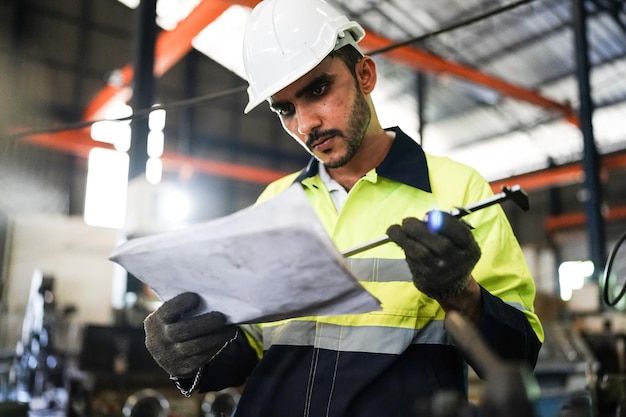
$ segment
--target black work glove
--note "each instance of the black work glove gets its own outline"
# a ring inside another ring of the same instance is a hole
[[[438,301],[445,301],[459,296],[465,291],[473,268],[481,256],[481,251],[472,234],[468,224],[445,212],[431,212],[426,216],[442,215],[434,226],[432,221],[428,224],[415,218],[405,218],[401,225],[393,225],[388,228],[387,234],[391,240],[400,246],[403,250],[416,287],[425,294]]]
[[[198,316],[190,316],[200,303],[200,297],[194,293],[187,292],[179,295],[167,301],[145,319],[144,326],[146,335],[145,344],[154,359],[170,376],[181,377],[189,377],[195,375],[198,370],[220,352],[231,341],[235,339],[237,332],[237,327],[233,325],[225,326],[226,317],[221,312],[211,312]]]

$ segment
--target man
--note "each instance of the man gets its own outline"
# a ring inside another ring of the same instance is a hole
[[[146,344],[156,361],[169,373],[184,393],[211,391],[245,384],[236,416],[412,416],[415,401],[445,390],[467,395],[467,369],[463,357],[446,334],[442,323],[447,311],[457,311],[472,320],[494,351],[503,359],[524,362],[534,367],[544,334],[533,309],[534,285],[521,251],[501,207],[493,206],[465,216],[466,223],[446,214],[421,221],[429,212],[468,205],[491,195],[490,185],[474,170],[449,159],[425,154],[421,147],[398,128],[382,129],[370,96],[377,79],[375,61],[361,53],[357,45],[364,35],[363,29],[321,0],[264,0],[253,10],[244,37],[244,52],[250,100],[245,113],[267,99],[286,131],[314,156],[304,170],[270,184],[258,201],[269,199],[294,184],[300,184],[337,247],[342,251],[387,233],[392,241],[346,260],[365,288],[382,302],[382,311],[358,315],[323,317],[304,317],[246,327],[228,326],[219,311],[191,318],[199,300],[195,294],[185,293],[167,302],[145,320]]]

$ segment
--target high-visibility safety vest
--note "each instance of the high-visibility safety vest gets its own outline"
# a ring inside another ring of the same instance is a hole
[[[247,328],[246,336],[257,352],[260,360],[249,377],[237,411],[236,417],[261,416],[331,416],[335,417],[412,416],[416,401],[427,399],[439,391],[452,390],[467,395],[467,366],[443,328],[444,312],[438,303],[415,288],[402,249],[391,242],[358,254],[346,260],[349,267],[365,288],[381,302],[382,310],[364,314],[322,317],[304,317],[263,324]],[[388,227],[407,217],[423,218],[432,209],[448,210],[472,204],[493,195],[490,186],[474,169],[447,158],[425,154],[420,146],[398,128],[393,128],[395,139],[386,157],[378,167],[365,174],[351,189],[339,213],[318,174],[318,162],[313,158],[304,170],[281,179],[268,186],[258,201],[271,198],[295,183],[301,183],[314,210],[338,249],[342,251],[384,235]],[[481,286],[484,315],[478,327],[487,342],[500,357],[506,360],[524,361],[533,368],[543,339],[543,329],[533,310],[535,286],[518,242],[501,207],[495,205],[465,216],[482,251],[482,256],[471,274]]]

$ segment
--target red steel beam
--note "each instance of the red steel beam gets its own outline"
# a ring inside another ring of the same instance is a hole
[[[567,165],[546,169],[491,182],[492,189],[496,192],[500,192],[503,186],[509,186],[517,184],[523,189],[527,191],[533,191],[543,189],[554,186],[560,186],[582,182],[584,179],[584,168],[580,162],[575,162]],[[609,155],[600,157],[600,168],[606,171],[626,167],[626,153],[619,153],[621,154]]]
[[[586,221],[586,214],[582,212],[578,212],[574,213],[571,213],[548,217],[544,222],[544,228],[549,233],[568,228],[577,228],[585,225]],[[610,207],[602,216],[608,221],[614,221],[621,220],[626,218],[626,206],[618,206],[614,207]]]
[[[188,169],[210,175],[217,176],[266,185],[288,174],[288,172],[262,168],[228,162],[196,158],[173,153],[163,153],[162,159],[165,170],[182,172],[181,171]]]
[[[481,72],[469,67],[448,61],[430,53],[407,46],[404,46],[385,52],[385,56],[392,60],[403,64],[416,70],[439,74],[450,74],[490,88],[510,97],[533,104],[540,107],[558,112],[570,123],[578,125],[578,117],[570,106],[545,97],[531,90],[513,84]],[[391,46],[395,42],[369,31],[360,44],[365,49],[376,50]]]
[[[35,134],[23,137],[19,140],[24,143],[36,145],[44,147],[72,155],[81,158],[87,159],[91,149],[97,147],[109,149],[113,149],[112,145],[102,142],[96,142],[91,138],[89,128],[70,130],[53,133]]]
[[[164,170],[171,172],[199,172],[204,174],[225,177],[253,183],[267,184],[288,174],[288,172],[262,168],[227,162],[190,157],[174,153],[166,152],[161,157],[163,164]],[[34,134],[20,139],[23,143],[36,145],[73,155],[79,158],[87,159],[90,151],[97,147],[109,149],[113,149],[112,145],[101,142],[96,142],[91,139],[89,129],[63,131],[52,134]]]

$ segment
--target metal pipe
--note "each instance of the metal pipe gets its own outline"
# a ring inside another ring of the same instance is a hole
[[[416,71],[416,86],[417,108],[417,114],[419,126],[418,127],[419,142],[421,146],[424,146],[424,133],[426,122],[425,112],[426,98],[426,90],[428,86],[428,82],[426,74],[420,71]]]

